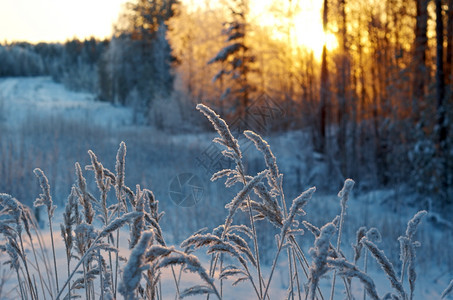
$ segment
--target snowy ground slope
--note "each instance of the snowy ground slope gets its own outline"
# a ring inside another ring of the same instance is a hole
[[[41,116],[42,118],[61,117],[74,120],[89,121],[97,125],[102,125],[113,127],[130,124],[132,119],[132,111],[126,108],[115,107],[108,103],[96,101],[94,95],[87,93],[75,92],[69,91],[60,84],[56,83],[49,77],[34,77],[30,78],[4,78],[0,79],[0,113],[10,126],[18,126],[25,122],[29,116]]]
[[[54,160],[57,155],[61,155],[59,165],[54,172],[47,173],[53,193],[59,183],[63,194],[53,199],[66,199],[72,181],[74,161],[87,161],[86,150],[92,148],[101,160],[112,167],[116,148],[119,140],[127,140],[128,149],[126,179],[133,179],[130,185],[140,183],[142,187],[152,189],[166,213],[164,219],[166,223],[162,227],[171,238],[188,226],[185,222],[191,219],[197,228],[205,226],[206,215],[218,211],[219,220],[223,221],[227,212],[222,205],[214,206],[208,202],[213,198],[231,201],[222,184],[209,190],[215,184],[209,182],[210,175],[196,163],[196,158],[193,154],[208,148],[214,134],[169,135],[155,130],[132,125],[132,110],[97,101],[92,94],[71,92],[47,77],[32,78],[12,78],[0,79],[0,121],[13,130],[22,127],[31,117],[54,118],[58,117],[114,129],[93,137],[94,142],[100,142],[109,134],[115,134],[105,146],[97,145],[81,146],[72,157],[68,155],[69,145],[45,149]],[[344,229],[343,248],[348,250],[345,255],[351,260],[350,244],[354,241],[354,233],[360,226],[377,227],[387,242],[386,255],[397,259],[399,250],[398,236],[404,233],[408,221],[420,207],[396,207],[391,211],[386,203],[397,198],[393,191],[375,191],[367,194],[355,195],[350,199]],[[452,231],[432,226],[425,218],[421,225],[417,238],[422,243],[417,253],[417,278],[415,299],[439,299],[439,295],[453,276],[453,270],[448,268],[452,263]],[[269,137],[268,141],[276,155],[279,166],[283,174],[288,201],[313,184],[318,168],[317,157],[303,146],[306,138],[301,132],[292,132],[279,136]],[[188,169],[206,180],[206,195],[201,205],[192,209],[176,207],[168,197],[168,183],[173,176]],[[323,195],[322,187],[318,186],[319,190],[306,208],[307,215],[305,219],[320,227],[340,212],[338,197],[333,193],[329,196]],[[271,299],[283,299],[288,283],[286,258],[282,256],[271,288]],[[225,299],[254,299],[252,288],[247,284],[231,287],[231,281],[225,284]],[[370,263],[369,272],[374,279],[381,297],[392,289],[389,282],[383,273],[375,263]],[[56,220],[54,229],[59,255],[59,278],[64,282],[66,271],[64,251],[59,232],[60,220]],[[246,151],[246,157],[252,161],[248,166],[250,175],[262,170],[264,163],[261,154],[252,147]],[[164,299],[174,299],[175,293],[172,276],[169,272],[164,274],[163,288],[165,295]],[[321,279],[321,288],[326,299],[329,294],[331,277]],[[362,299],[362,285],[353,280],[353,293],[356,299]],[[197,275],[186,274],[183,278],[186,286],[199,282]],[[337,280],[335,299],[344,299],[342,280]],[[32,164],[25,171],[33,181],[32,169],[38,166],[47,172],[50,167]],[[302,243],[309,259],[308,249],[313,243],[306,231],[307,240]],[[11,277],[4,290],[13,289],[16,283]],[[44,234],[50,246],[49,233],[45,229]],[[208,259],[203,258],[206,267],[210,266]],[[269,274],[269,267],[265,267],[264,274]],[[96,187],[92,187],[92,193],[97,195]],[[62,182],[51,182],[58,177]],[[57,214],[62,215],[61,205]],[[126,130],[122,129],[123,125],[128,125]],[[32,188],[37,188],[34,181]],[[68,182],[64,176],[67,172]]]

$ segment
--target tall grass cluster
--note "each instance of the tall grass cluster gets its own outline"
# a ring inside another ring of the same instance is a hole
[[[235,163],[232,168],[219,171],[212,175],[211,181],[224,180],[227,188],[238,186],[240,191],[226,206],[225,222],[210,230],[203,228],[188,237],[178,246],[168,244],[165,234],[169,229],[161,229],[161,220],[172,216],[164,216],[152,191],[137,185],[132,189],[125,184],[126,145],[123,141],[118,148],[114,170],[106,169],[93,151],[88,151],[91,163],[83,169],[79,162],[75,164],[75,181],[62,212],[64,218],[57,231],[54,223],[56,208],[54,204],[48,179],[41,169],[34,169],[41,191],[33,206],[45,207],[50,235],[50,250],[47,250],[43,237],[29,208],[8,194],[0,194],[0,232],[2,236],[0,247],[2,261],[10,267],[16,278],[16,285],[9,292],[4,289],[5,275],[0,284],[0,298],[45,299],[163,299],[163,272],[170,273],[174,283],[172,290],[176,298],[205,295],[209,299],[224,299],[226,285],[249,284],[257,299],[271,299],[272,284],[279,264],[284,260],[288,275],[286,299],[335,299],[341,282],[345,299],[393,299],[408,300],[414,298],[417,275],[416,250],[420,243],[415,238],[416,230],[428,212],[420,211],[411,218],[398,240],[400,247],[400,263],[397,268],[377,245],[382,238],[377,228],[359,227],[352,248],[353,257],[347,257],[342,236],[346,219],[348,201],[354,186],[354,180],[347,179],[338,195],[340,214],[320,228],[304,219],[306,207],[317,189],[312,186],[293,199],[286,199],[283,189],[283,177],[270,146],[261,136],[251,131],[244,131],[245,137],[251,141],[263,156],[266,168],[255,174],[247,174],[240,146],[223,119],[206,106],[199,104],[196,108],[209,119],[219,136],[213,140],[224,148],[222,154]],[[271,224],[277,231],[271,265],[265,267],[260,256],[262,250],[257,229],[263,222]],[[393,291],[385,294],[377,289],[375,280],[367,271],[370,259],[375,259],[388,279]],[[184,272],[190,272],[199,277],[199,284],[189,287],[182,283]],[[93,172],[97,188],[96,193],[89,190],[84,172]],[[315,241],[307,253],[301,243],[307,233],[313,235]],[[351,281],[356,277],[363,286],[363,296],[354,294]],[[322,280],[331,280],[331,287],[328,293],[319,288]],[[56,239],[64,240],[64,253],[57,253]],[[442,294],[443,299],[453,291],[453,280]],[[201,249],[205,249],[209,262],[204,262]],[[65,265],[57,262],[59,256],[64,256]]]

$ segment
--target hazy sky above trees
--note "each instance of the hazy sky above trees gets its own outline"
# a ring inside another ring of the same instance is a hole
[[[48,42],[63,41],[76,37],[83,39],[91,36],[95,36],[100,38],[109,37],[112,32],[112,24],[117,20],[122,4],[126,0],[80,0],[76,1],[62,0],[0,0],[0,41],[20,41],[39,42],[43,41]]]
[[[43,42],[62,42],[75,37],[83,39],[93,36],[101,39],[111,36],[113,23],[117,21],[122,5],[128,0],[80,0],[76,1],[62,0],[0,0],[0,42],[26,41],[34,43]],[[299,10],[293,11],[297,40],[292,41],[299,45],[303,45],[315,51],[315,56],[320,56],[321,50],[323,44],[321,18],[320,12],[322,1],[316,0],[299,0]],[[251,0],[252,21],[261,25],[274,27],[283,25],[284,20],[275,18],[272,11],[285,10],[285,2],[266,0]],[[189,7],[206,6],[206,1],[211,7],[220,2],[201,0],[181,0]],[[274,38],[281,38],[277,34]]]

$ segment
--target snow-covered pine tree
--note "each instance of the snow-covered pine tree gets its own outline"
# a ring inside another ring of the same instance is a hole
[[[207,64],[221,63],[221,68],[212,81],[221,80],[227,74],[232,80],[230,84],[226,84],[222,97],[223,101],[227,99],[233,103],[232,111],[235,116],[238,116],[246,120],[246,110],[250,101],[250,95],[254,90],[253,86],[250,82],[248,74],[252,71],[251,66],[255,59],[251,52],[247,41],[247,37],[249,28],[249,0],[232,0],[229,9],[231,13],[231,21],[225,23],[225,27],[222,32],[226,37],[226,46],[219,51],[216,56],[211,59]]]
[[[173,86],[173,76],[171,70],[174,59],[166,34],[168,30],[166,23],[175,13],[179,0],[140,0],[127,5],[116,26],[116,32],[103,58],[100,72],[101,94],[110,97],[112,102],[123,104],[130,104],[146,118],[149,123],[153,101],[158,98],[166,97],[171,93]]]

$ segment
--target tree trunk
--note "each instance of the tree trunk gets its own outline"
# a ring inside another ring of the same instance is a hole
[[[337,140],[340,162],[341,169],[344,175],[348,173],[348,167],[346,151],[347,127],[349,116],[347,108],[350,96],[348,92],[350,87],[350,76],[349,59],[347,43],[346,2],[346,0],[339,0],[340,13],[341,17],[340,26],[340,51],[341,49],[340,58],[337,83],[338,88],[337,93],[338,106],[337,110],[337,114],[339,130],[337,136]]]
[[[445,123],[446,116],[445,93],[445,84],[443,58],[443,46],[444,36],[442,14],[442,0],[435,0],[436,8],[436,87],[437,109],[438,144],[439,157],[442,163],[442,167],[440,171],[440,184],[441,184],[439,193],[443,200],[442,206],[448,205],[451,201],[447,191],[448,187],[448,163],[447,156],[448,158],[447,147],[447,127]]]
[[[317,147],[321,153],[325,153],[326,135],[327,124],[328,100],[329,91],[328,82],[327,54],[326,42],[324,41],[322,53],[321,72],[320,94],[319,123],[319,139]],[[323,26],[324,32],[327,30],[328,2],[327,0],[324,0],[323,9]]]
[[[414,48],[414,77],[413,88],[414,86],[412,101],[412,116],[415,122],[418,122],[420,117],[420,111],[424,101],[426,80],[426,52],[428,39],[427,38],[427,31],[428,11],[427,13],[428,0],[416,0],[416,22]]]
[[[452,67],[453,59],[453,0],[449,0],[448,3],[448,9],[447,16],[448,14],[447,33],[447,46],[446,55],[447,53],[445,70],[446,80],[447,83],[450,87],[450,97],[452,97],[453,91],[452,92],[453,84],[453,65]]]
[[[436,89],[437,109],[438,117],[437,122],[439,130],[439,144],[441,149],[443,148],[446,141],[447,135],[447,129],[445,125],[445,113],[446,113],[444,105],[445,97],[445,84],[443,58],[443,44],[444,38],[443,31],[442,8],[442,0],[435,0],[436,6]]]

